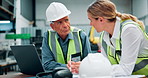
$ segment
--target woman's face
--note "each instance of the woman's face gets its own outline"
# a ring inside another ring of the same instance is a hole
[[[65,36],[69,34],[70,30],[70,24],[69,17],[67,16],[63,18],[53,22],[53,24],[51,24],[52,29],[56,31],[60,36]]]
[[[95,18],[97,19],[90,17],[92,16],[88,13],[87,15],[89,20],[90,20],[90,25],[94,27],[95,28],[97,32],[102,32],[103,30],[103,24],[101,18]]]

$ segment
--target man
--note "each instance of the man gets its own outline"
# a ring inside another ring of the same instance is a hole
[[[42,45],[42,63],[45,70],[46,71],[48,71],[52,70],[57,67],[66,67],[67,62],[70,60],[70,56],[71,54],[75,54],[79,52],[81,52],[81,56],[82,60],[89,52],[91,52],[90,44],[88,38],[84,32],[80,29],[74,27],[70,27],[70,23],[68,15],[71,13],[62,3],[54,2],[50,4],[46,11],[46,13],[47,21],[50,22],[50,28],[51,26],[52,30],[47,30],[49,31],[45,32]]]

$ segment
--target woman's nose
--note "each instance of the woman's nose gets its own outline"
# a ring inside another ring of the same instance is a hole
[[[91,22],[90,21],[90,26],[93,26]]]

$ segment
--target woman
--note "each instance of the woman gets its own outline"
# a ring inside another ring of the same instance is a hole
[[[115,4],[108,0],[97,0],[97,1],[90,5],[88,9],[87,8],[88,18],[90,21],[90,25],[94,27],[95,28],[97,32],[102,32],[101,39],[101,45],[102,45],[101,49],[101,53],[109,59],[112,65],[112,74],[115,75],[129,75],[133,74],[148,75],[147,70],[148,72],[148,37],[146,33],[144,31],[144,26],[142,22],[138,20],[135,16],[128,14],[122,14],[118,12],[117,12]]]
[[[98,32],[102,32],[101,37],[101,45],[102,45],[101,49],[101,53],[108,58],[113,65],[112,66],[112,75],[128,75],[135,74],[144,75],[148,75],[147,70],[148,72],[148,37],[144,30],[144,26],[142,22],[138,20],[135,16],[128,14],[122,14],[118,12],[117,12],[115,4],[108,0],[97,0],[97,1],[90,5],[87,11],[88,15],[88,19],[90,20],[90,25],[94,27],[97,31]],[[75,68],[79,68],[79,64],[75,65],[73,63],[72,67],[73,71],[79,72],[77,71],[79,70]]]

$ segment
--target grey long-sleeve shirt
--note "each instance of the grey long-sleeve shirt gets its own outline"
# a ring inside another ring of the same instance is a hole
[[[42,64],[45,70],[45,71],[49,71],[54,69],[56,67],[61,67],[59,66],[63,67],[66,67],[66,64],[62,64],[57,62],[56,61],[52,52],[48,44],[48,31],[44,33],[44,35],[42,45]],[[80,33],[80,37],[82,45],[82,52],[83,56],[82,54],[82,59],[87,56],[87,54],[91,52],[90,43],[88,37],[85,32],[81,31]],[[69,39],[73,39],[73,37],[71,33],[69,33],[65,41],[62,40],[58,35],[59,34],[56,34],[60,45],[62,49],[64,57],[67,57],[67,53],[68,49]]]

